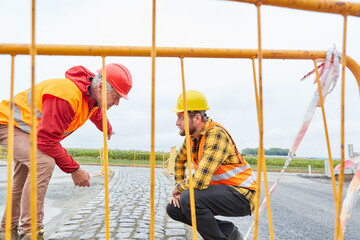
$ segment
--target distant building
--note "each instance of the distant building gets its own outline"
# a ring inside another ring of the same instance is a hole
[[[359,155],[359,153],[354,152],[353,145],[354,144],[348,144],[349,157],[351,158]]]

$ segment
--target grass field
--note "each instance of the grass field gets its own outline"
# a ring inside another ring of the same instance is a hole
[[[314,173],[325,173],[325,159],[316,159],[298,158],[294,158],[290,163],[286,171],[287,172],[308,172],[309,170],[309,164],[311,167],[311,172]],[[276,158],[278,157],[265,157],[266,165],[268,171],[281,171],[281,170],[285,163],[286,159],[286,158],[282,157]],[[245,156],[246,161],[255,169],[257,168],[257,157],[253,156]],[[334,167],[340,163],[340,160],[333,160]]]
[[[150,166],[149,161],[148,159],[144,160],[145,159],[135,159],[110,159],[109,157],[108,163],[109,161],[109,165],[120,166]],[[92,157],[88,157],[84,156],[85,157],[74,157],[74,160],[78,162],[80,164],[101,164],[101,160],[97,158]],[[162,166],[163,162],[162,160],[157,160],[155,164],[157,166]]]
[[[150,152],[133,150],[126,151],[122,150],[108,150],[108,161],[109,165],[139,166],[150,166],[149,156],[150,158]],[[294,158],[291,162],[286,171],[287,172],[309,172],[309,164],[311,167],[311,173],[324,173],[324,159],[316,159]],[[67,151],[79,164],[101,164],[100,152],[99,149],[90,149],[68,148]],[[285,163],[286,158],[282,157],[265,157],[267,170],[270,171],[281,171],[281,170]],[[168,152],[155,152],[156,161],[155,166],[162,167],[163,165],[170,156]],[[256,170],[257,166],[257,157],[253,156],[244,156],[247,162]],[[1,148],[0,155],[0,159],[6,159],[6,151]],[[334,166],[340,163],[339,159],[334,161]]]
[[[149,160],[150,152],[142,151],[137,151],[109,150],[109,165],[141,166],[150,166]],[[291,162],[286,171],[289,172],[309,172],[309,164],[311,167],[311,173],[324,173],[324,159],[318,159],[295,158]],[[99,151],[95,149],[67,149],[69,153],[73,156],[75,160],[81,164],[100,164]],[[266,157],[266,165],[268,171],[280,171],[285,164],[286,158],[282,157]],[[156,166],[163,166],[163,161],[166,161],[169,157],[169,153],[165,152],[156,152]],[[257,168],[257,157],[253,156],[245,156],[246,161],[255,169]],[[334,161],[334,166],[340,163],[340,160]]]

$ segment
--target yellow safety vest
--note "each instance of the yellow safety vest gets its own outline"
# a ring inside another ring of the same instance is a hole
[[[224,129],[232,141],[239,160],[239,164],[233,164],[225,165],[221,164],[215,172],[211,180],[210,185],[214,185],[218,184],[227,185],[237,186],[247,188],[252,190],[256,190],[256,177],[250,165],[247,163],[239,152],[236,146],[234,141],[228,132],[224,127],[217,123],[212,121],[207,128],[205,133],[212,127],[216,125]],[[198,164],[197,160],[200,161],[203,154],[205,141],[205,137],[203,136],[200,141],[199,146],[197,159],[195,154],[192,155],[192,161],[194,165],[196,171]],[[191,147],[195,143],[190,139]]]
[[[62,99],[70,103],[75,113],[75,115],[70,125],[63,135],[64,138],[81,126],[89,119],[97,107],[90,110],[88,102],[83,98],[83,94],[72,80],[65,78],[60,79],[52,79],[41,82],[35,86],[35,109],[37,121],[36,122],[36,128],[38,125],[42,115],[42,104],[44,95],[51,95]],[[31,89],[18,93],[14,99],[14,114],[15,126],[28,133],[30,133],[31,121]],[[10,105],[9,100],[3,100],[0,104],[0,124],[8,125],[9,121],[9,109]]]

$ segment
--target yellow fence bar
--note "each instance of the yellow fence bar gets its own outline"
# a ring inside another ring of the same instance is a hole
[[[327,144],[327,148],[328,152],[330,169],[331,174],[331,178],[333,190],[335,206],[336,208],[337,196],[336,185],[334,173],[334,168],[332,158],[330,143],[327,125],[324,103],[323,95],[321,85],[319,78],[319,73],[317,63],[315,59],[314,61],[314,65],[315,69],[317,86],[318,86],[319,98],[321,106],[323,119],[324,127],[325,131],[325,135]]]
[[[193,234],[193,240],[197,240],[197,226],[196,221],[195,202],[194,192],[193,181],[193,177],[191,161],[192,157],[192,153],[190,149],[191,148],[190,143],[189,122],[188,118],[189,119],[187,107],[186,92],[185,83],[184,68],[183,57],[180,58],[181,62],[182,83],[184,110],[185,134],[186,140],[187,164],[188,168],[189,186],[189,190],[191,213],[191,219]]]
[[[107,130],[108,132],[107,123],[107,118],[106,114],[107,104],[107,98],[106,77],[105,56],[103,56],[102,59],[102,97],[103,119],[103,135],[104,147],[103,149],[104,167],[105,172],[104,177],[105,199],[105,222],[106,238],[107,240],[110,238],[109,227],[109,190],[108,186],[109,182],[108,173],[108,156],[107,135]]]
[[[232,1],[256,4],[260,3],[263,5],[268,5],[288,8],[311,11],[330,13],[360,17],[360,3],[347,2],[343,1],[323,0],[290,0],[292,1],[286,0],[228,0]]]
[[[156,4],[156,0],[153,0],[152,17],[152,39],[151,56],[152,62],[151,60],[152,65],[151,86],[151,146],[150,161],[151,165],[150,174],[151,181],[150,186],[150,232],[149,239],[154,240],[155,230],[155,212],[154,214],[155,208],[155,163],[156,159],[155,152],[155,61],[157,56],[156,41]]]
[[[88,45],[69,45],[47,44],[36,44],[37,51],[37,55],[50,55],[73,56],[126,56],[151,57],[151,51],[152,47],[140,46],[110,46]],[[240,49],[218,48],[196,48],[174,47],[156,47],[156,57],[182,57],[218,58],[248,58],[257,57],[258,49]],[[263,58],[280,59],[309,59],[326,58],[326,51],[290,50],[263,50]],[[29,44],[22,44],[0,43],[0,54],[29,55]]]
[[[342,71],[341,94],[341,165],[339,178],[338,195],[336,209],[337,207],[336,216],[335,235],[335,239],[338,240],[339,235],[341,240],[342,238],[342,231],[340,221],[340,212],[342,199],[343,183],[344,179],[345,153],[344,144],[345,146],[345,89],[345,74],[346,58],[343,56],[346,56],[346,46],[347,24],[347,16],[344,16],[343,35],[343,40],[342,63]]]
[[[267,207],[268,214],[269,228],[270,239],[274,239],[273,232],[272,222],[271,211],[270,198],[269,194],[268,185],[266,163],[267,162],[263,161],[261,167],[261,169],[263,172],[265,186],[265,190]],[[256,73],[255,62],[253,57],[252,59],[252,64],[253,72],[254,84],[255,96],[256,104],[257,114],[259,117],[259,101]],[[258,126],[260,130],[260,122],[258,119]],[[256,207],[259,209],[259,205]],[[260,193],[259,191],[259,195],[260,197]],[[256,203],[259,204],[259,202]],[[254,210],[257,211],[259,211],[258,210]]]
[[[10,240],[11,238],[11,229],[12,207],[12,164],[13,158],[14,136],[14,60],[15,56],[11,56],[11,75],[10,98],[9,118],[8,133],[8,143],[7,162],[8,166],[7,191],[7,196],[6,215],[5,234],[5,238],[6,240]]]
[[[265,192],[267,208],[268,218],[269,231],[270,239],[273,240],[274,238],[273,229],[272,218],[270,200],[269,191],[268,187],[267,172],[265,159],[265,155],[263,155],[262,158],[262,168],[264,179]],[[259,35],[261,32],[261,27],[260,8],[261,4],[257,5],[258,15],[258,23]],[[261,115],[262,119],[261,120],[263,125],[263,109],[261,109]],[[262,51],[261,45],[261,41],[259,41],[259,51],[260,51],[261,50]],[[263,54],[258,53],[261,58],[259,57],[259,60],[262,59],[262,55]],[[264,154],[264,150],[262,148],[262,154]],[[262,76],[260,75],[259,74],[259,79],[261,77],[262,80]],[[260,73],[260,70],[259,73],[262,74],[262,69]],[[259,61],[259,65],[261,62],[262,61]],[[263,127],[262,125],[262,129],[263,131]],[[262,39],[260,38],[259,38],[260,40]]]
[[[36,111],[35,106],[36,102],[35,95],[36,92],[35,87],[35,58],[36,54],[35,35],[35,0],[32,0],[32,23],[31,44],[29,49],[31,57],[31,130],[30,134],[31,140],[30,166],[30,171],[31,187],[30,185],[31,193],[30,201],[31,209],[31,239],[37,240],[37,196],[37,158],[36,160],[37,152],[37,141],[36,120],[37,122],[36,115]]]
[[[84,45],[62,45],[40,44],[36,44],[37,55],[50,55],[73,56],[122,56],[145,57],[151,57],[151,47],[110,46]],[[206,58],[257,58],[258,50],[256,49],[238,49],[216,48],[189,48],[167,47],[156,47],[156,57],[177,57]],[[266,50],[262,49],[262,55],[263,59],[307,59],[311,60],[316,59],[326,59],[326,51],[289,50]],[[29,44],[4,44],[0,44],[0,54],[26,55],[30,55]],[[360,90],[360,67],[358,63],[349,56],[346,56],[346,65],[356,78]]]
[[[319,100],[321,105],[323,120],[325,132],[326,139],[328,152],[329,158],[328,162],[329,160],[331,174],[331,178],[333,190],[334,200],[336,212],[336,216],[340,216],[340,208],[337,208],[337,197],[338,199],[336,188],[335,178],[334,174],[332,157],[331,152],[329,137],[328,133],[327,124],[324,106],[324,102],[322,90],[321,85],[319,78],[319,74],[318,67],[316,61],[317,60],[314,60],[314,64],[316,76],[316,80],[318,88],[319,96]],[[341,238],[342,240],[342,235]]]
[[[258,232],[259,210],[261,190],[261,174],[264,169],[262,169],[264,165],[262,161],[265,161],[264,155],[263,142],[263,109],[262,86],[262,57],[261,34],[261,24],[260,5],[257,5],[257,20],[258,42],[258,64],[259,80],[258,78],[259,84],[259,98],[257,106],[259,134],[259,147],[258,151],[257,172],[257,182],[256,186],[255,205],[255,212],[254,221],[255,223],[253,239],[256,240],[257,238]]]
[[[262,145],[262,123],[261,118],[262,112],[262,106],[260,103],[262,99],[261,69],[261,62],[262,58],[261,49],[261,39],[259,31],[259,19],[257,19],[258,21],[258,56],[259,56],[258,60],[259,82],[259,98],[257,104],[258,129],[259,131],[259,147],[258,151],[257,168],[257,176],[255,202],[254,231],[253,235],[253,239],[256,240],[258,235],[258,231],[259,211],[260,202],[261,188],[261,180],[262,162],[261,164],[262,158],[261,160],[263,150]]]

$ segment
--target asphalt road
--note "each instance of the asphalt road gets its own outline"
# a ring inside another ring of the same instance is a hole
[[[271,210],[274,238],[287,240],[290,239],[306,239],[321,240],[334,239],[335,213],[335,206],[333,198],[332,187],[330,179],[318,178],[307,178],[301,177],[297,174],[288,173],[283,175],[277,188],[271,198]],[[358,202],[354,211],[353,211],[344,235],[344,239],[353,240],[360,240],[359,230],[360,222],[360,202]],[[259,218],[258,239],[269,239],[268,220],[265,208]],[[238,225],[241,232],[246,233],[253,220],[252,217],[241,220],[241,218],[234,218],[234,222]],[[272,173],[268,173],[269,183],[270,188],[277,177],[277,174]],[[349,183],[345,183],[344,194],[344,198],[346,193]],[[262,189],[261,199],[263,199],[264,193]]]
[[[329,179],[319,178],[305,178],[295,174],[288,173],[283,176],[278,186],[271,199],[271,209],[274,234],[275,239],[282,239],[286,240],[291,239],[333,239],[335,211],[331,182]],[[49,234],[57,229],[57,227],[70,219],[83,206],[103,189],[103,176],[93,177],[101,172],[100,166],[83,166],[89,171],[91,176],[91,188],[79,188],[74,186],[70,176],[63,173],[57,168],[50,183],[46,198],[45,211],[45,232]],[[354,211],[353,211],[344,235],[344,239],[353,240],[360,240],[359,228],[360,224],[360,202],[358,202]],[[0,165],[0,212],[2,213],[5,207],[6,189],[6,178],[7,168]],[[266,215],[266,208],[260,216],[258,232],[258,239],[269,239],[267,213]],[[249,228],[254,218],[251,216],[242,218],[230,218],[238,227],[241,232],[245,234]],[[270,187],[277,177],[277,173],[268,173],[269,185]],[[346,193],[349,183],[344,183],[344,198]],[[120,167],[109,167],[115,172]],[[134,176],[135,179],[142,176]],[[261,199],[264,197],[263,190]]]

